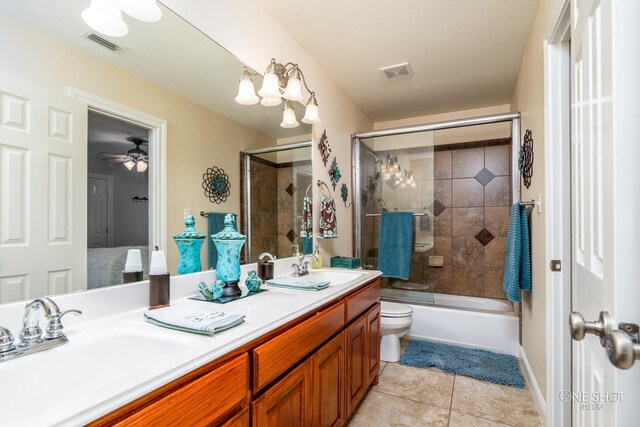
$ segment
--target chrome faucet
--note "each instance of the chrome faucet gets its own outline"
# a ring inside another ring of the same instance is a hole
[[[47,297],[43,297],[26,304],[23,319],[23,327],[19,335],[20,341],[16,346],[14,343],[13,336],[8,329],[0,327],[0,362],[16,358],[49,349],[66,343],[68,340],[64,334],[61,319],[66,314],[71,313],[78,315],[83,313],[79,310],[69,310],[62,312],[54,301]],[[44,336],[39,325],[39,315],[40,308],[44,309],[46,317],[49,320]]]
[[[309,274],[308,268],[310,261],[306,258],[311,258],[317,262],[318,258],[312,254],[307,254],[300,256],[297,263],[292,264],[293,271],[292,276],[296,277],[303,276]]]

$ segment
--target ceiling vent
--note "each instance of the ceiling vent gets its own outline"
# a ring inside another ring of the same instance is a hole
[[[389,80],[394,80],[413,76],[413,72],[408,62],[381,68],[380,71],[382,71]]]
[[[115,53],[119,52],[123,48],[101,37],[94,33],[89,32],[84,35],[87,39]]]

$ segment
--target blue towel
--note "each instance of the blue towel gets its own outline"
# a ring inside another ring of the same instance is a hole
[[[510,209],[510,216],[507,240],[507,245],[503,283],[503,288],[507,294],[508,299],[515,302],[521,302],[521,290],[530,291],[532,287],[530,245],[528,221],[526,207],[517,202]]]
[[[382,277],[393,277],[408,280],[410,274],[412,250],[413,218],[413,212],[382,212],[379,237],[379,252],[378,269],[383,272]]]
[[[311,237],[303,237],[303,253],[304,255],[308,254],[312,254],[313,250],[313,238]]]
[[[224,220],[227,213],[213,212],[209,212],[208,215],[208,253],[209,269],[215,269],[217,265],[218,256],[216,247],[211,237],[214,234],[218,233],[224,229]],[[234,224],[237,224],[237,215],[233,213],[234,217]],[[237,231],[237,225],[236,228]]]

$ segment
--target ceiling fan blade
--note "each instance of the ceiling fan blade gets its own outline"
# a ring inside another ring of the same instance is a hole
[[[111,159],[124,159],[125,162],[127,158],[128,160],[128,156],[120,154],[104,152],[101,152],[96,155],[100,158],[104,160]]]
[[[124,163],[129,159],[123,159],[114,158],[110,159],[102,159],[107,163]]]

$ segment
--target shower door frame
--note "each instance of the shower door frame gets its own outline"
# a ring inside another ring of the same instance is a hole
[[[250,174],[251,170],[250,165],[250,157],[255,155],[264,154],[282,151],[287,151],[302,148],[312,147],[313,141],[309,140],[305,141],[285,144],[243,151],[241,153],[243,163],[244,185],[244,194],[243,201],[246,208],[246,213],[244,219],[245,232],[247,237],[245,245],[246,249],[246,259],[249,264],[250,262],[252,253],[251,234],[251,192],[250,188],[251,178]],[[313,161],[313,150],[311,150],[312,158]]]
[[[355,257],[362,258],[362,242],[361,221],[358,220],[362,213],[362,191],[360,177],[360,149],[361,139],[377,137],[400,135],[430,131],[505,122],[511,122],[512,144],[511,143],[512,167],[511,179],[512,187],[512,201],[520,200],[520,176],[517,165],[518,154],[520,147],[520,112],[515,112],[505,113],[444,121],[359,133],[352,135],[352,162],[353,202],[353,222],[354,226],[353,243]]]

